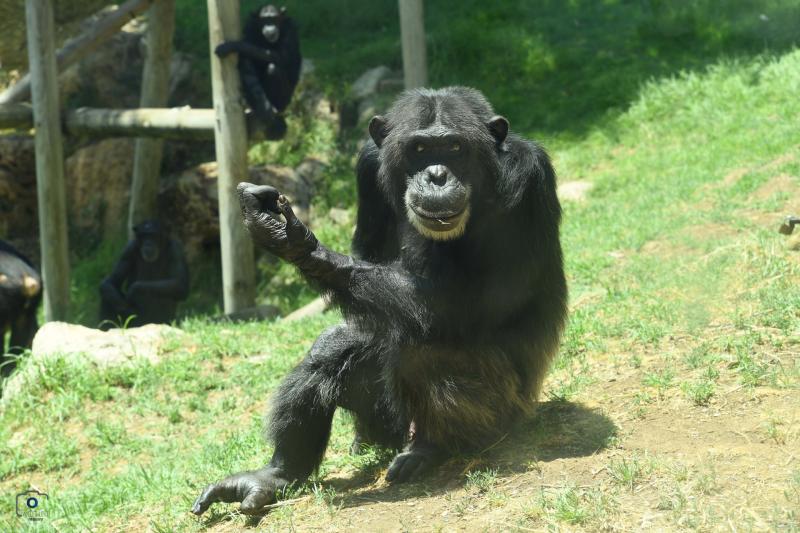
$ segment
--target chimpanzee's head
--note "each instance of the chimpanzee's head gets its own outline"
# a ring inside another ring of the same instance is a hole
[[[280,28],[287,9],[284,6],[279,9],[273,5],[269,4],[261,8],[259,12],[259,21],[261,25],[261,32],[268,43],[276,43],[280,37]]]
[[[133,228],[138,249],[141,257],[145,262],[152,263],[156,262],[159,257],[165,241],[165,236],[160,223],[155,220],[148,220],[137,225]]]
[[[374,116],[369,125],[369,132],[379,151],[379,185],[398,216],[403,212],[415,229],[424,237],[441,241],[459,238],[464,234],[472,209],[479,205],[474,198],[484,198],[484,193],[490,194],[499,172],[498,154],[507,136],[509,125],[505,118],[495,115],[490,105],[479,91],[463,87],[451,87],[439,90],[419,89],[404,92],[385,116]]]

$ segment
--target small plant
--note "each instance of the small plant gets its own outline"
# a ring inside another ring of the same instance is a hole
[[[707,406],[715,391],[715,386],[713,382],[708,380],[703,380],[694,383],[682,382],[681,388],[685,395],[697,406]]]
[[[466,485],[468,489],[481,493],[487,493],[497,484],[497,469],[488,469],[486,470],[481,470],[471,471],[466,474],[467,480]]]
[[[623,457],[619,460],[611,461],[607,469],[613,480],[618,484],[625,486],[630,490],[639,482],[650,474],[653,466],[635,456],[629,459]]]

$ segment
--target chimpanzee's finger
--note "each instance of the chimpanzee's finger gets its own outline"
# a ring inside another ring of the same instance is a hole
[[[268,211],[275,214],[281,214],[277,204],[280,193],[276,188],[266,185],[257,185],[243,182],[238,185],[237,189],[240,197],[240,202],[244,208],[251,212],[255,213],[263,211]]]
[[[263,489],[255,488],[250,490],[246,497],[241,501],[240,510],[243,514],[258,514],[267,505],[274,502],[275,498],[274,492],[261,490]]]
[[[192,510],[194,514],[200,516],[214,503],[221,502],[233,502],[238,501],[236,486],[222,482],[208,485],[194,503]]]

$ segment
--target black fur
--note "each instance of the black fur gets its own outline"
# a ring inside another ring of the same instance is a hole
[[[282,116],[277,115],[287,109],[300,76],[302,60],[300,51],[299,36],[293,19],[285,14],[285,9],[278,10],[271,6],[265,6],[249,14],[243,30],[243,39],[239,41],[228,41],[218,46],[215,52],[222,57],[233,52],[239,53],[238,66],[241,78],[243,95],[256,118],[265,129],[266,137],[270,139],[278,139],[284,136],[286,129],[286,123]],[[260,15],[267,7],[274,11],[278,23],[279,37],[275,42],[269,42],[263,34],[264,20]]]
[[[0,240],[0,376],[7,377],[16,366],[16,357],[6,357],[4,341],[6,332],[11,331],[8,347],[8,353],[14,355],[31,346],[33,338],[38,328],[37,311],[42,298],[42,279],[32,263],[9,243]]]
[[[357,259],[337,254],[322,246],[280,199],[274,188],[239,185],[246,225],[257,243],[298,266],[303,275],[343,310],[346,322],[322,333],[303,362],[289,374],[273,398],[268,432],[276,447],[271,462],[261,470],[236,474],[208,487],[194,505],[198,515],[215,501],[241,501],[242,512],[257,512],[286,482],[304,480],[319,464],[327,444],[333,411],[340,406],[355,413],[358,440],[404,449],[390,465],[386,478],[396,482],[414,478],[455,452],[481,449],[501,438],[513,420],[532,406],[557,347],[566,316],[567,293],[559,237],[560,210],[553,167],[542,147],[506,131],[508,124],[475,89],[456,87],[439,90],[413,90],[402,94],[385,117],[375,117],[370,125],[371,138],[360,153],[358,164],[359,211],[353,246]],[[433,213],[427,223],[436,230],[426,236],[409,208]],[[272,213],[279,211],[286,219],[285,225]],[[444,240],[451,227],[462,228]]]
[[[157,222],[149,221],[138,225],[134,228],[135,238],[127,244],[112,272],[100,285],[101,304],[100,317],[100,328],[105,330],[115,326],[139,326],[151,323],[169,323],[175,319],[177,303],[187,297],[189,289],[189,279],[188,268],[181,244],[176,239],[170,238]],[[145,260],[141,249],[146,241],[157,250],[157,257],[152,261]]]

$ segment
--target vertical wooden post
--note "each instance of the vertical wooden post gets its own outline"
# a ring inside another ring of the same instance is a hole
[[[44,301],[45,321],[66,320],[69,304],[69,270],[66,209],[62,138],[59,111],[59,100],[54,38],[55,32],[52,0],[26,0],[27,41],[29,60],[34,121],[38,203],[42,270],[44,287]]]
[[[224,311],[230,313],[254,305],[254,260],[252,243],[243,225],[236,189],[237,183],[248,178],[247,153],[247,137],[236,55],[232,54],[222,60],[213,53],[216,46],[226,40],[237,40],[241,38],[239,0],[207,0],[208,9],[213,102],[216,115],[215,132],[216,155],[218,164],[218,192],[223,279]]]
[[[426,86],[428,82],[427,75],[426,46],[424,23],[423,0],[399,0],[400,23],[405,89]]]
[[[147,53],[143,73],[140,101],[140,108],[161,108],[166,107],[169,92],[170,66],[175,19],[175,0],[156,0],[148,10],[147,21]],[[131,236],[133,226],[143,221],[157,217],[157,200],[163,151],[163,140],[155,138],[139,138],[136,140],[128,222],[128,231]]]

